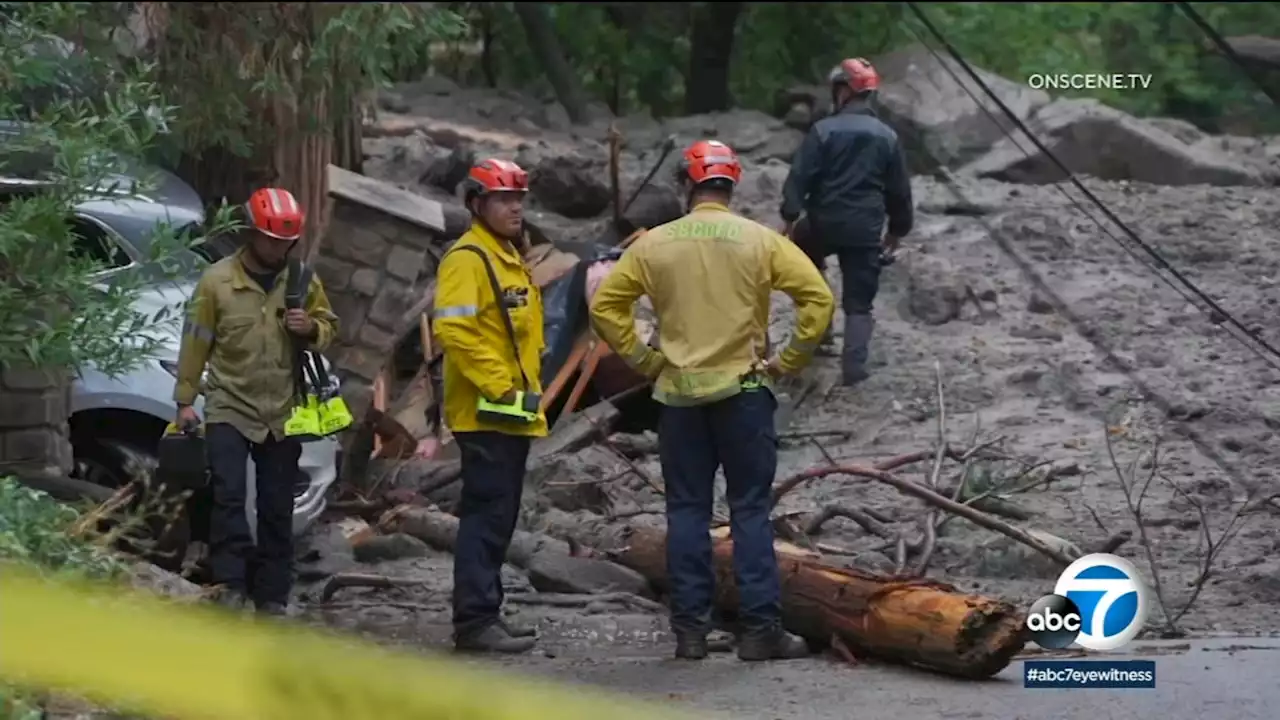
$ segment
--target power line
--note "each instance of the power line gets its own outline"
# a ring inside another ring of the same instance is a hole
[[[986,220],[978,217],[977,221],[985,227],[989,236],[1039,293],[1050,300],[1058,314],[1069,322],[1079,335],[1104,357],[1106,361],[1124,374],[1141,394],[1143,399],[1155,405],[1167,417],[1177,419],[1177,409],[1142,380],[1132,365],[1116,355],[1101,333],[1097,332],[1061,298],[1032,265],[1016,251],[1012,242]],[[1238,486],[1247,489],[1252,487],[1219,451],[1192,430],[1182,434],[1201,454],[1215,465]],[[977,98],[915,29],[908,24],[908,28],[917,39],[938,61],[992,121],[997,122],[994,116]],[[972,204],[949,173],[943,183],[961,203]],[[1109,230],[1089,214],[1079,202],[1058,185],[1053,185],[1092,221],[1109,234]],[[1114,239],[1144,265],[1149,267],[1141,256],[1117,238]],[[1265,361],[1270,361],[1258,348],[1245,344]],[[1027,153],[1011,134],[1005,133],[1022,152]],[[1176,291],[1185,292],[1177,286],[1170,284]],[[930,78],[930,83],[938,84]]]
[[[1274,104],[1280,107],[1280,100],[1255,69],[1248,65],[1239,54],[1188,2],[1179,1],[1173,3],[1185,16],[1203,32],[1218,49],[1224,55],[1236,65],[1268,98]]]
[[[1149,269],[1163,282],[1199,311],[1206,312],[1198,303],[1199,298],[1182,286],[1163,275],[1160,268],[1147,257],[1116,235],[1107,224],[1101,221],[1075,197],[1058,183],[1051,183],[1052,187],[1075,208],[1139,264]],[[952,68],[924,38],[911,26],[907,25],[908,29],[945,71],[994,125],[1001,130],[1017,149],[1030,159],[1031,154],[1013,134],[1006,131],[992,112],[961,79]],[[1254,344],[1249,337],[1241,337],[1232,325],[1223,327],[1229,336],[1275,370],[1280,371],[1280,364],[1262,348]]]
[[[1100,199],[1081,182],[1076,176],[1026,125],[998,96],[951,44],[915,2],[905,2],[907,6],[930,33],[972,80],[1002,112],[1015,127],[1027,136],[1045,158],[1055,165],[1062,174],[1116,226],[1128,236],[1129,240],[1146,253],[1159,269],[1166,271],[1212,311],[1211,320],[1224,322],[1236,329],[1261,348],[1254,347],[1234,333],[1230,335],[1260,356],[1274,369],[1280,372],[1280,350],[1238,320],[1172,265],[1156,250],[1144,241]],[[1125,250],[1132,250],[1112,234],[1107,234]],[[1269,359],[1259,349],[1272,355]],[[997,124],[1012,139],[1012,135]],[[1156,274],[1163,280],[1168,281],[1163,275]]]

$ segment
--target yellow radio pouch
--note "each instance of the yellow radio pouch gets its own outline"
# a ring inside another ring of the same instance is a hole
[[[478,403],[478,416],[484,419],[496,422],[514,422],[528,424],[536,423],[540,417],[539,412],[540,394],[517,391],[516,396],[512,403],[506,404],[488,401],[482,397]]]
[[[291,409],[289,417],[285,424],[284,429],[286,437],[302,439],[321,436],[321,423],[318,408],[318,398],[313,394],[307,393],[302,404],[296,405]]]

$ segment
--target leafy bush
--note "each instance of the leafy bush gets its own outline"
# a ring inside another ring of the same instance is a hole
[[[111,272],[99,255],[111,256],[114,251],[88,252],[69,224],[77,207],[91,201],[144,203],[153,178],[139,177],[136,162],[167,128],[171,112],[152,78],[154,67],[126,61],[114,50],[112,12],[117,3],[2,3],[9,20],[0,24],[0,168],[0,176],[20,180],[0,196],[0,366],[25,364],[74,370],[91,365],[109,375],[125,372],[152,354],[168,339],[162,330],[179,318],[175,307],[145,318],[133,309],[139,291],[149,283],[192,275],[200,261],[186,248],[202,239],[202,231],[221,232],[231,223],[225,213],[203,228],[175,228],[158,223],[139,266]]]
[[[127,567],[126,563],[90,532],[82,527],[82,515],[73,508],[60,503],[45,493],[24,486],[12,478],[0,478],[0,573],[6,563],[21,563],[53,576],[71,575],[99,579],[120,579]],[[41,720],[43,715],[37,695],[24,689],[17,689],[0,683],[0,720]]]
[[[119,557],[94,539],[90,529],[83,530],[77,525],[82,516],[75,508],[61,503],[45,493],[23,485],[13,478],[2,478],[0,482],[0,561],[16,561],[31,565],[53,574],[68,573],[98,579],[114,579],[119,577],[126,567]]]

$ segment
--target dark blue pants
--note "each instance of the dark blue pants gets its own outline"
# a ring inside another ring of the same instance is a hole
[[[495,432],[466,432],[453,435],[461,451],[462,493],[458,514],[460,518],[455,550],[453,604],[453,622],[456,633],[463,634],[480,630],[498,621],[503,598],[501,570],[519,516],[526,462],[531,442],[530,438]]]
[[[252,443],[230,424],[214,423],[206,426],[206,445],[211,471],[212,507],[209,518],[209,563],[213,582],[247,594],[259,605],[270,602],[287,603],[292,583],[293,537],[292,533],[293,487],[297,476],[301,445],[297,440],[268,438],[263,444]],[[247,461],[251,454],[255,464],[257,536],[256,547],[250,532],[246,510],[247,496]]]
[[[774,626],[780,618],[780,584],[770,519],[771,491],[777,464],[777,436],[772,419],[777,403],[769,390],[757,388],[714,403],[691,407],[664,407],[659,427],[661,463],[666,487],[667,515],[667,564],[671,590],[671,625],[676,632],[700,633],[709,630],[714,587],[710,530],[716,469],[724,467],[733,543],[733,564],[739,600],[739,618],[745,630]]]

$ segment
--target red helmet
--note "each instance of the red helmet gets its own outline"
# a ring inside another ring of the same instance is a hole
[[[842,85],[846,86],[855,93],[863,93],[876,90],[880,87],[880,78],[877,72],[870,62],[862,58],[850,58],[844,60],[832,70],[829,76],[829,82],[833,85]]]
[[[713,180],[727,181],[731,186],[736,184],[741,180],[742,170],[740,162],[734,150],[723,142],[712,140],[702,140],[694,143],[685,150],[678,171],[681,176],[687,177],[695,186]]]
[[[495,192],[515,192],[524,193],[528,192],[528,174],[518,165],[511,161],[494,158],[490,158],[481,161],[472,167],[463,183],[465,201],[468,203],[475,197]]]
[[[292,193],[287,190],[279,188],[262,188],[252,194],[245,206],[250,225],[256,230],[270,237],[282,240],[298,240],[304,227],[305,214]]]

